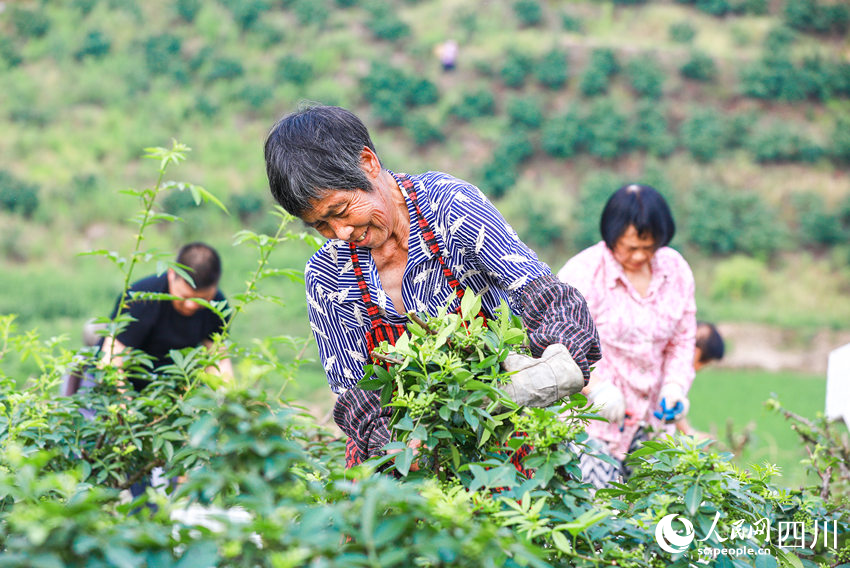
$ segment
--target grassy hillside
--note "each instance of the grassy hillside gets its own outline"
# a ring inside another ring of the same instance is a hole
[[[249,250],[231,247],[231,236],[242,227],[270,231],[274,227],[262,156],[263,137],[275,119],[307,99],[354,108],[369,124],[385,166],[400,171],[444,170],[477,183],[553,269],[596,238],[600,204],[622,182],[652,183],[671,198],[679,230],[673,245],[684,252],[696,271],[700,318],[757,321],[798,328],[849,327],[850,177],[847,173],[850,82],[847,35],[840,4],[788,2],[548,2],[524,0],[487,3],[481,10],[456,0],[284,0],[144,2],[133,0],[6,3],[0,18],[0,313],[19,313],[19,324],[49,335],[67,333],[74,342],[83,319],[109,311],[121,277],[101,260],[76,255],[91,249],[129,250],[134,201],[118,191],[152,184],[155,168],[140,159],[144,146],[168,146],[172,137],[193,147],[189,161],[169,175],[204,186],[227,204],[232,215],[196,206],[179,193],[160,204],[185,220],[148,236],[147,245],[167,251],[190,239],[205,239],[220,248],[225,262],[225,291],[238,291],[254,261]],[[307,334],[301,289],[284,282],[278,291],[289,306],[248,313],[235,334]],[[456,70],[443,73],[433,50],[449,37],[460,43]],[[275,257],[281,265],[301,267],[310,250],[294,248]]]

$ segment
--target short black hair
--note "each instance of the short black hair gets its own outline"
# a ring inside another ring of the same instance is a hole
[[[675,234],[675,224],[669,207],[663,196],[651,186],[638,184],[629,184],[621,187],[609,198],[603,210],[600,222],[600,231],[603,239],[609,248],[613,250],[616,243],[630,225],[634,226],[640,236],[652,235],[656,248],[667,246]]]
[[[217,286],[221,276],[222,270],[221,260],[217,251],[207,244],[199,242],[194,242],[185,245],[179,250],[176,261],[191,277],[194,283],[193,288],[195,290]]]
[[[361,155],[364,148],[375,149],[367,128],[361,120],[351,112],[341,107],[318,105],[305,105],[298,110],[281,118],[272,128],[266,139],[264,148],[267,174],[272,195],[281,206],[291,214],[300,217],[311,207],[311,201],[319,198],[326,190],[357,190],[372,191],[372,186],[361,166]]]
[[[707,363],[713,360],[721,360],[724,355],[725,347],[723,339],[715,325],[711,323],[697,320],[696,347],[700,349],[700,354],[699,363]]]

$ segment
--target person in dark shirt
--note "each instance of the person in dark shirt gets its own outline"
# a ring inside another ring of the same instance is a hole
[[[168,351],[204,345],[211,349],[213,344],[212,337],[223,330],[226,322],[216,313],[194,300],[200,299],[210,302],[224,301],[225,297],[217,287],[221,274],[221,262],[218,254],[211,246],[196,242],[182,246],[175,260],[192,279],[191,283],[171,268],[164,274],[146,277],[132,284],[128,292],[166,293],[179,298],[170,300],[132,300],[132,296],[128,295],[126,312],[134,319],[115,338],[107,337],[100,341],[102,358],[114,366],[122,366],[126,348],[137,349],[152,357],[154,369],[172,363]],[[232,363],[226,358],[219,361],[217,366],[206,370],[227,377],[232,376]],[[151,382],[140,377],[129,377],[130,382],[138,392]],[[115,318],[119,309],[120,297],[110,317]]]

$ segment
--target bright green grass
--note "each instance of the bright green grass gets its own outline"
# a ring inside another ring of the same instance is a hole
[[[750,441],[736,460],[738,464],[745,467],[751,464],[775,463],[782,468],[783,477],[777,480],[778,484],[793,487],[812,480],[811,476],[807,479],[805,469],[799,463],[805,456],[805,451],[797,436],[790,428],[790,423],[778,414],[765,409],[764,402],[775,393],[785,408],[804,416],[811,417],[824,410],[826,382],[824,376],[786,372],[777,373],[751,370],[706,369],[698,374],[690,392],[691,409],[688,417],[693,427],[719,438],[722,446],[727,447],[728,422],[732,422],[734,432],[741,433],[750,423],[754,426]]]

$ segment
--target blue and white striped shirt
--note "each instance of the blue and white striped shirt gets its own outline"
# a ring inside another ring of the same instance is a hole
[[[439,171],[409,177],[414,182],[421,210],[434,233],[447,264],[464,288],[470,288],[482,297],[482,310],[492,314],[504,298],[515,314],[520,315],[522,291],[525,285],[543,275],[550,275],[551,271],[521,240],[503,217],[477,187]],[[309,260],[305,269],[306,294],[310,324],[318,345],[319,354],[331,389],[338,393],[355,385],[363,377],[363,366],[369,362],[365,339],[370,323],[355,277],[348,242],[331,238]],[[418,228],[416,212],[412,202],[407,198],[411,227],[407,262],[402,281],[402,299],[409,310],[435,315],[454,293],[443,273],[437,257],[431,254]],[[388,323],[407,324],[407,317],[399,314],[380,285],[379,276],[368,248],[357,248],[361,268],[373,299]],[[457,308],[458,300],[454,297],[451,310]]]

